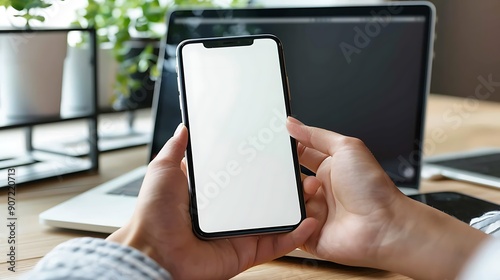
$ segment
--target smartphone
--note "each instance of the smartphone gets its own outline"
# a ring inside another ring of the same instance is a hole
[[[473,218],[478,217],[490,211],[500,210],[500,205],[460,193],[456,192],[436,192],[432,193],[410,195],[409,197],[442,211],[468,224]]]
[[[190,132],[186,153],[190,198],[190,210],[194,232],[200,237],[205,239],[290,231],[297,227],[306,216],[295,140],[290,137],[285,126],[286,118],[290,115],[289,92],[282,45],[278,38],[272,35],[246,36],[198,39],[182,41],[177,47],[177,62],[180,106],[183,122]]]

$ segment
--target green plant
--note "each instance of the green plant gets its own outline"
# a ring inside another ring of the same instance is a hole
[[[215,0],[168,0],[164,1],[156,0],[88,0],[88,4],[84,9],[77,11],[77,19],[76,24],[81,27],[95,27],[100,43],[110,43],[113,47],[113,53],[116,60],[119,64],[118,72],[114,89],[115,97],[122,96],[128,97],[132,91],[141,86],[141,81],[130,79],[131,75],[137,72],[145,73],[149,71],[150,75],[154,77],[158,76],[156,65],[158,58],[154,51],[154,42],[149,42],[139,55],[132,57],[128,56],[130,49],[127,43],[133,38],[161,39],[165,31],[165,16],[170,8],[178,6],[196,6],[213,7]],[[231,0],[230,6],[241,6],[246,4],[249,0]]]
[[[45,0],[0,0],[0,7],[4,6],[7,10],[7,8],[11,7],[17,12],[14,15],[14,17],[24,18],[26,21],[26,25],[25,23],[26,28],[30,28],[30,21],[36,21],[43,22],[45,21],[45,17],[36,13],[36,11],[50,7],[53,3],[49,3]]]

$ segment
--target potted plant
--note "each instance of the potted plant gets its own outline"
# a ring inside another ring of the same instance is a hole
[[[3,117],[10,118],[19,118],[49,116],[57,116],[60,110],[62,81],[64,60],[66,53],[67,41],[66,34],[59,32],[29,32],[32,23],[46,21],[40,11],[52,5],[44,0],[17,1],[13,0],[0,0],[0,5],[6,8],[16,18],[23,19],[24,23],[21,28],[27,32],[5,33],[0,37],[0,58],[1,64],[0,101]],[[51,71],[46,71],[49,66]]]
[[[175,7],[190,6],[214,7],[217,1],[211,0],[174,0],[170,1],[150,0],[88,0],[88,5],[83,9],[78,11],[76,24],[81,27],[92,27],[96,28],[100,45],[99,62],[100,83],[99,92],[99,103],[101,108],[109,107],[112,102],[115,109],[134,109],[135,103],[140,102],[145,98],[151,99],[153,90],[154,78],[158,76],[156,64],[157,62],[159,41],[165,32],[165,17],[169,9]],[[247,4],[248,0],[231,0],[228,4],[233,6],[237,5],[242,6]],[[134,100],[133,94],[137,93]]]

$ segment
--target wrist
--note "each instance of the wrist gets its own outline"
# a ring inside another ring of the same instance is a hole
[[[119,229],[107,237],[106,240],[114,242],[137,249],[152,259],[161,266],[166,269],[160,256],[157,252],[155,247],[148,243],[148,238],[143,235],[140,229],[142,227],[129,224]]]
[[[398,272],[414,278],[437,279],[454,279],[475,252],[482,242],[486,241],[487,235],[452,217],[440,211],[406,197],[395,203],[394,208],[394,214],[393,229],[386,239],[380,251],[378,267],[384,269]]]

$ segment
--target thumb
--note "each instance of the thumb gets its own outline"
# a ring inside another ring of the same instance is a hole
[[[148,189],[152,192],[156,192],[177,191],[178,188],[165,188],[159,187],[165,184],[171,186],[180,186],[186,184],[186,178],[180,167],[187,146],[188,136],[187,128],[181,123],[176,130],[173,136],[167,141],[158,154],[151,162],[148,167],[146,175],[143,183],[141,189]]]
[[[167,141],[153,161],[154,162],[159,164],[163,167],[179,167],[181,161],[184,157],[185,149],[186,151],[188,137],[187,128],[181,123],[177,128],[172,137]]]

